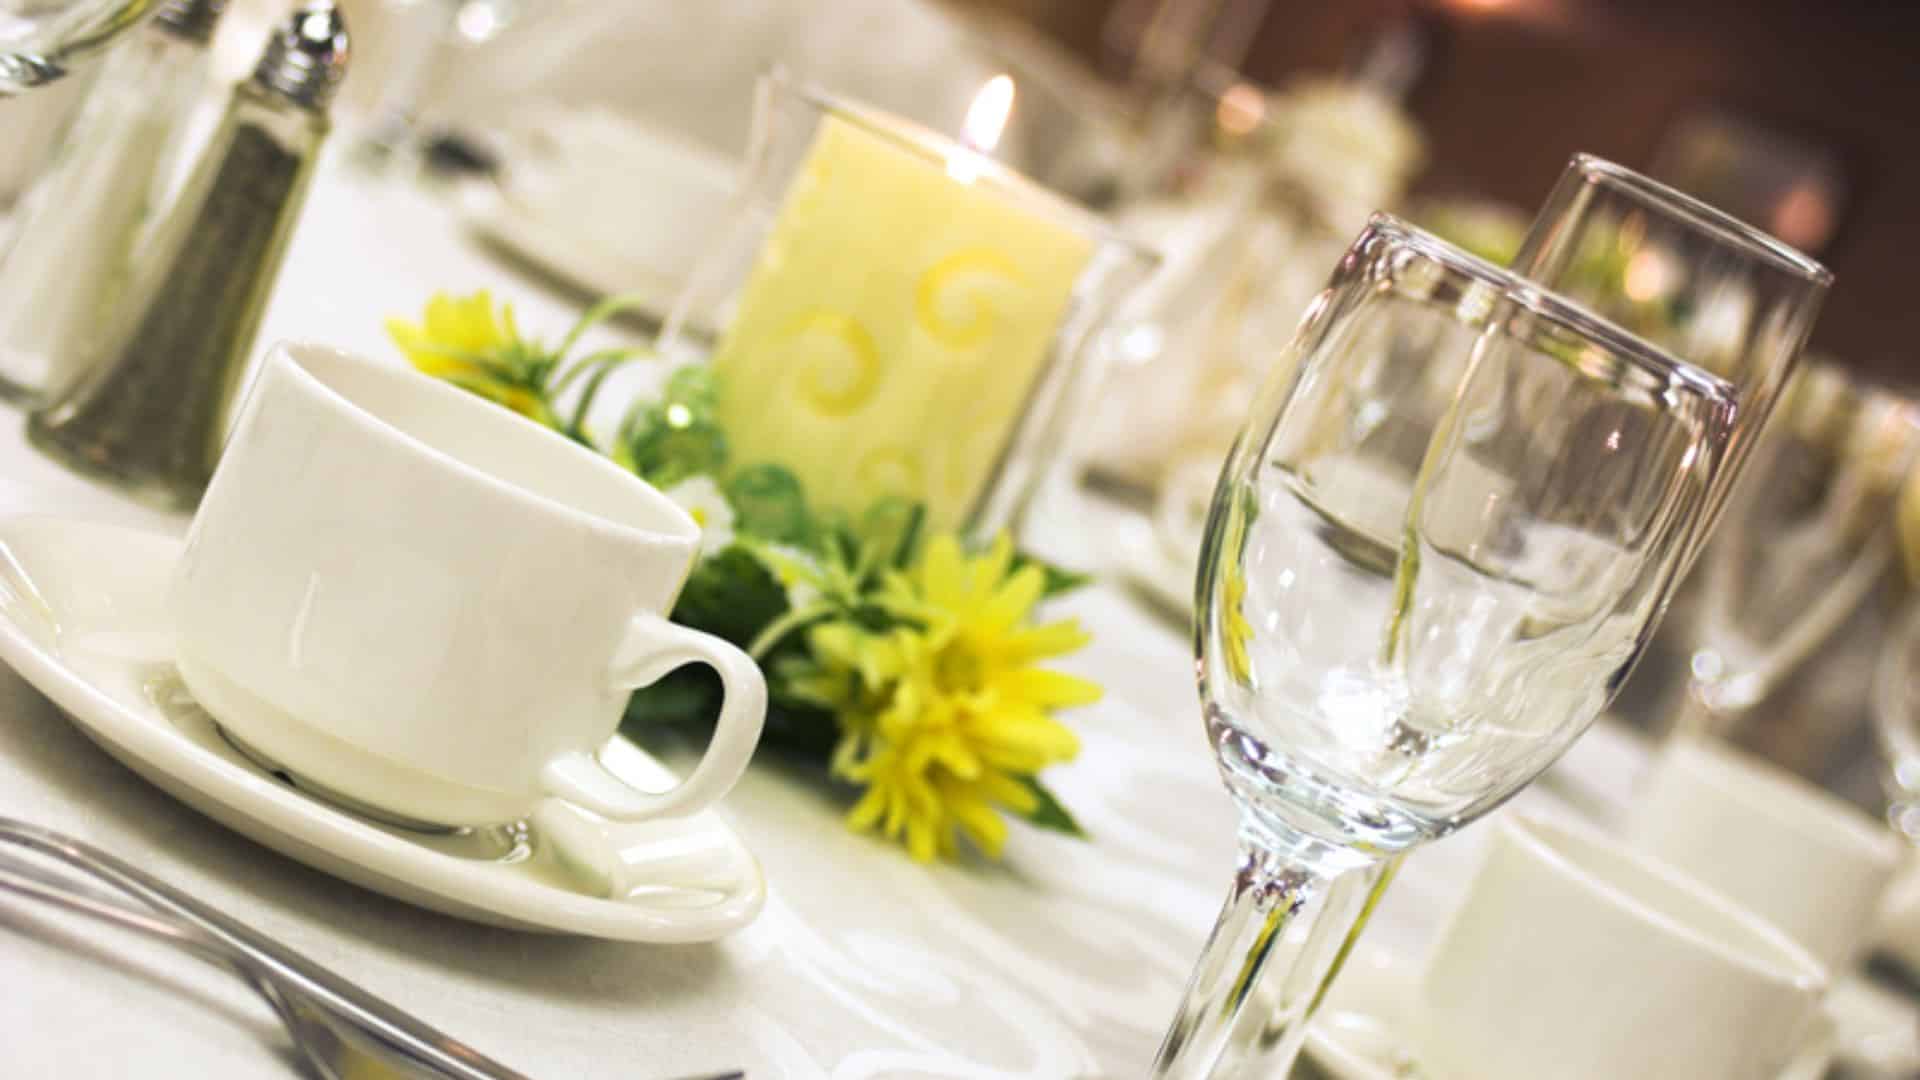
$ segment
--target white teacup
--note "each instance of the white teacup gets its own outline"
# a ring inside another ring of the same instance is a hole
[[[1904,845],[1889,827],[1859,809],[1781,769],[1715,740],[1676,737],[1663,749],[1634,798],[1626,833],[1634,846],[1682,870],[1777,925],[1813,952],[1832,971],[1848,971],[1872,928],[1875,914],[1901,862]]]
[[[1435,947],[1421,984],[1414,1032],[1423,1073],[1439,1080],[1772,1080],[1822,1037],[1818,1007],[1828,979],[1817,960],[1778,929],[1689,878],[1589,829],[1516,816],[1498,823],[1485,864]]]
[[[673,624],[666,617],[696,557],[697,524],[658,491],[595,453],[449,384],[307,344],[274,347],[239,413],[225,453],[193,523],[170,594],[180,674],[191,691],[235,740],[314,786],[392,816],[442,826],[493,824],[523,817],[551,795],[620,821],[691,813],[724,796],[746,767],[763,724],[767,691],[754,661],[723,640]],[[629,692],[695,661],[718,671],[726,694],[707,753],[680,785],[662,794],[635,790],[601,767],[596,754],[615,731]]]

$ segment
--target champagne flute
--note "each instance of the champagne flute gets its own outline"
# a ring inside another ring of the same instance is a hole
[[[1269,384],[1254,405],[1217,486],[1197,583],[1199,683],[1208,740],[1241,814],[1241,857],[1229,896],[1174,1018],[1152,1073],[1157,1078],[1213,1076],[1251,1002],[1279,1017],[1275,1071],[1289,1067],[1325,974],[1318,956],[1288,955],[1291,924],[1304,918],[1353,917],[1353,890],[1335,887],[1338,911],[1308,911],[1336,879],[1458,830],[1503,803],[1554,761],[1598,713],[1649,638],[1707,502],[1708,481],[1730,445],[1734,390],[1515,276],[1385,215],[1375,215],[1316,300],[1278,368],[1298,372]],[[1383,390],[1376,382],[1382,341],[1404,341],[1418,327],[1438,328],[1425,336],[1447,404],[1410,474],[1404,437],[1384,437],[1397,408],[1431,409],[1432,387]],[[1339,940],[1308,927],[1308,943]]]

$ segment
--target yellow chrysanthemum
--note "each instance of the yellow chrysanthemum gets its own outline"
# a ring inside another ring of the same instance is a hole
[[[884,593],[889,605],[920,624],[871,633],[845,621],[816,626],[808,635],[815,670],[801,685],[805,693],[835,708],[844,731],[831,763],[835,775],[867,788],[848,816],[850,826],[902,841],[919,861],[956,853],[961,834],[988,856],[998,856],[1007,833],[1001,811],[1031,815],[1041,802],[1028,780],[1049,765],[1073,759],[1080,745],[1076,736],[1050,714],[1053,710],[1097,701],[1101,689],[1083,679],[1037,667],[1038,662],[1080,649],[1089,636],[1072,620],[1032,626],[1028,620],[1045,587],[1044,574],[1035,566],[1014,570],[1012,544],[1003,538],[986,554],[969,560],[951,535],[932,540],[917,566],[888,580]]]
[[[385,323],[390,337],[419,371],[447,380],[525,416],[553,426],[556,422],[541,392],[550,363],[540,363],[540,357],[519,336],[510,304],[495,306],[488,291],[482,290],[463,298],[437,292],[429,301],[419,325],[391,317]]]

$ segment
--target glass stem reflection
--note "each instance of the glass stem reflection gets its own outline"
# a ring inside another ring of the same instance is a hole
[[[1388,878],[1376,867],[1332,876],[1273,854],[1251,830],[1242,830],[1240,860],[1229,895],[1186,988],[1177,1015],[1162,1044],[1151,1075],[1157,1080],[1256,1075],[1285,1076],[1301,1048],[1308,1021],[1358,936]]]

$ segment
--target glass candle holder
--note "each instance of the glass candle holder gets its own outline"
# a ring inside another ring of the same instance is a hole
[[[924,505],[928,527],[984,537],[1012,525],[1059,443],[1082,371],[1083,347],[1126,291],[1152,271],[1158,257],[1122,239],[1105,221],[988,157],[1012,105],[1011,80],[989,81],[969,114],[964,143],[771,73],[761,79],[744,180],[729,233],[704,256],[663,329],[662,350],[674,350],[689,319],[720,327],[711,358],[719,387],[719,411],[735,464],[778,463],[797,475],[815,507],[857,515],[882,498],[904,498]]]

